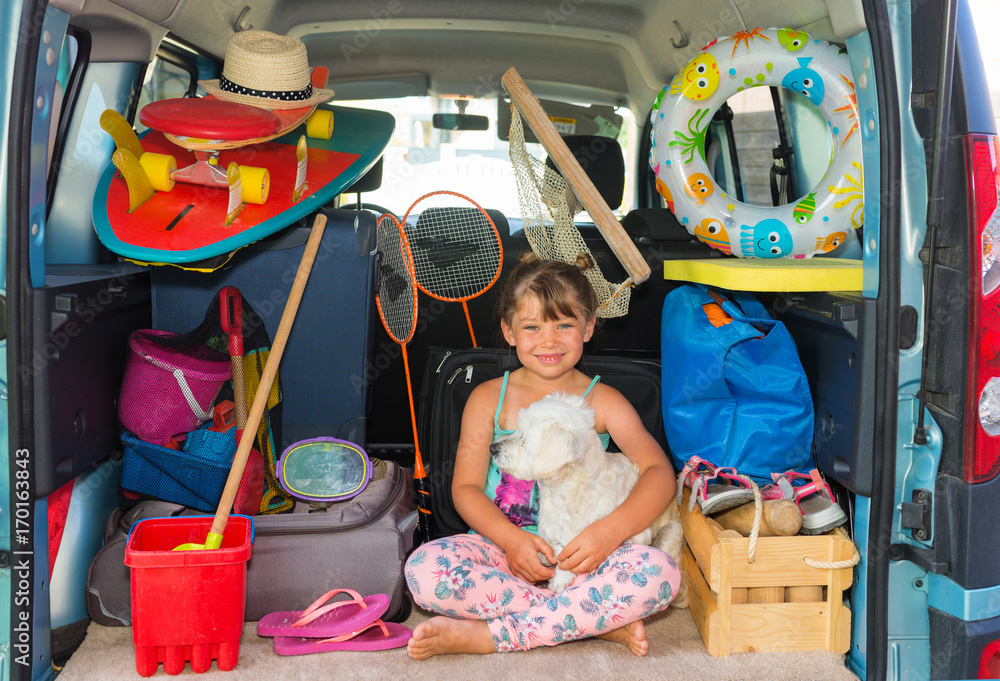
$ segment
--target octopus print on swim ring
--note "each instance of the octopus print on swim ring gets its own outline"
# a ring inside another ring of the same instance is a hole
[[[679,221],[696,237],[724,253],[742,257],[804,257],[831,252],[851,230],[861,227],[863,212],[861,145],[856,97],[849,58],[839,47],[814,38],[802,30],[757,28],[711,42],[658,94],[652,117],[650,164],[656,175],[656,186]],[[726,194],[723,186],[715,183],[705,157],[705,138],[714,113],[728,98],[746,88],[774,86],[796,91],[815,105],[827,121],[831,143],[831,160],[819,184],[791,203],[774,207],[745,204]]]

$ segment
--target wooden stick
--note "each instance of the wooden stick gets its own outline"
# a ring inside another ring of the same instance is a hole
[[[538,102],[515,69],[511,68],[502,76],[502,81],[513,104],[521,114],[529,127],[543,146],[566,181],[581,201],[601,233],[635,284],[647,280],[651,269],[580,165]]]
[[[785,589],[785,602],[791,603],[810,602],[822,602],[825,600],[823,596],[823,586],[787,586]]]
[[[785,587],[781,586],[773,587],[769,586],[763,587],[747,587],[747,602],[751,604],[776,603],[782,603],[785,599]]]
[[[801,527],[803,517],[801,512],[793,501],[785,499],[764,500],[760,527],[758,536],[789,536],[797,534]],[[728,529],[735,530],[744,536],[749,536],[752,525],[754,512],[754,503],[748,503],[712,516],[720,525]]]
[[[253,435],[257,430],[266,407],[270,390],[300,302],[327,222],[326,216],[321,213],[316,217],[294,280],[252,403],[244,431],[245,435],[241,439],[210,530],[214,534],[223,535],[246,464],[255,439]]]

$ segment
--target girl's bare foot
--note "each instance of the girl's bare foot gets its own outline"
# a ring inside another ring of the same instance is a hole
[[[596,636],[599,638],[620,643],[628,647],[636,656],[645,656],[648,652],[649,646],[644,625],[641,619],[632,623],[612,631]]]
[[[492,636],[485,620],[462,620],[441,616],[437,616],[417,625],[407,645],[408,655],[413,659],[422,660],[435,655],[463,653],[484,654],[496,652]]]

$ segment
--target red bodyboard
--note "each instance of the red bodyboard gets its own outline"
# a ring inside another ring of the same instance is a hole
[[[253,227],[283,212],[291,206],[297,166],[294,145],[269,142],[219,152],[219,167],[226,168],[230,162],[267,168],[270,176],[270,194],[264,205],[246,204],[231,225],[224,225],[229,193],[225,190],[178,182],[170,192],[158,192],[132,213],[128,213],[128,192],[123,178],[116,174],[109,187],[106,210],[116,237],[123,242],[151,249],[170,251],[190,251],[209,245]],[[360,156],[356,154],[308,148],[307,186],[302,199],[334,180]],[[151,131],[142,138],[142,145],[146,151],[174,155],[179,168],[188,165],[195,159],[193,154],[171,143],[159,131]]]

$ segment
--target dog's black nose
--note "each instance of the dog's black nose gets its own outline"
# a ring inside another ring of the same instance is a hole
[[[501,448],[499,442],[495,442],[490,445],[489,449],[490,449],[491,456],[495,456],[499,454]]]

